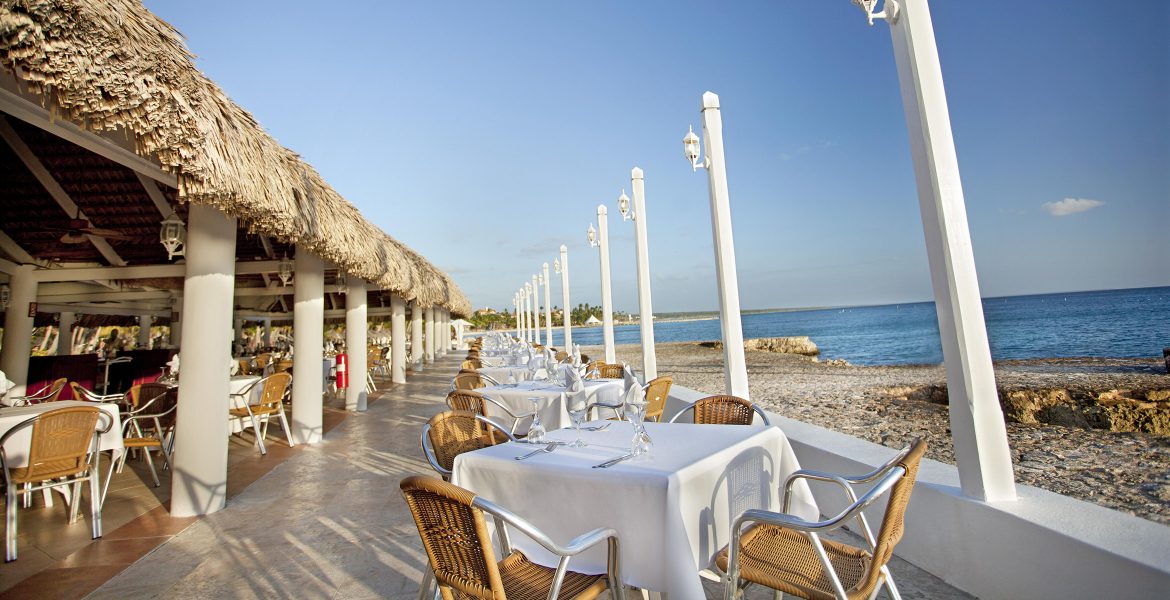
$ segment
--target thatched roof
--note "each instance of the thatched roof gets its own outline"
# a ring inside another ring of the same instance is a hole
[[[453,282],[429,262],[380,230],[324,181],[317,171],[271,137],[246,110],[239,106],[196,68],[179,32],[134,0],[0,0],[0,58],[52,113],[93,131],[122,129],[132,135],[139,155],[157,160],[165,170],[177,176],[179,201],[213,206],[244,221],[250,230],[303,246],[349,272],[422,303],[443,305],[456,314],[470,314],[470,302]]]

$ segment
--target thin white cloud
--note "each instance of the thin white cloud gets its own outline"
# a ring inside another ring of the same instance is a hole
[[[1066,198],[1060,201],[1045,202],[1041,207],[1052,216],[1060,217],[1082,212],[1096,208],[1105,204],[1103,201],[1088,199]]]

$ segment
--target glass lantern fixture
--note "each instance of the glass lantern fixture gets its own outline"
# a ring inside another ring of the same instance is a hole
[[[543,273],[539,273],[538,275],[537,273],[537,280],[539,285],[544,285],[544,280]]]
[[[337,293],[344,295],[346,295],[348,292],[347,278],[345,274],[339,272],[337,279]]]
[[[591,222],[587,230],[587,238],[588,242],[591,247],[598,247],[597,237],[597,233],[595,227]]]
[[[623,220],[633,220],[637,217],[631,209],[630,199],[626,194],[624,188],[618,199],[618,203],[619,211],[623,218]]]
[[[554,272],[557,274],[561,274],[562,268],[559,259],[555,259],[553,264]]]
[[[161,222],[160,233],[160,242],[166,250],[168,254],[168,260],[173,260],[174,256],[185,256],[185,250],[186,233],[184,222],[179,218],[177,214],[173,213],[168,218]]]
[[[294,271],[294,262],[285,255],[278,264],[278,274],[283,286],[287,286],[290,281],[292,280]]]
[[[694,171],[701,166],[705,166],[705,159],[701,164],[699,160],[700,153],[699,138],[693,131],[693,127],[690,127],[688,133],[684,138],[683,142],[684,146],[684,153],[691,165]]]
[[[9,285],[5,283],[6,284],[0,284],[0,307],[7,309],[10,303],[11,299],[11,289]]]

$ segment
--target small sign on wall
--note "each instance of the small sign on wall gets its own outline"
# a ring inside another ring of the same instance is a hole
[[[28,317],[32,318],[36,316],[37,312],[37,302],[29,302]]]

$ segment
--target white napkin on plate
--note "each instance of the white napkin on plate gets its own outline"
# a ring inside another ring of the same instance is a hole
[[[632,387],[640,388],[640,384],[630,365],[624,365],[623,368],[622,374],[624,386],[627,394]]]

